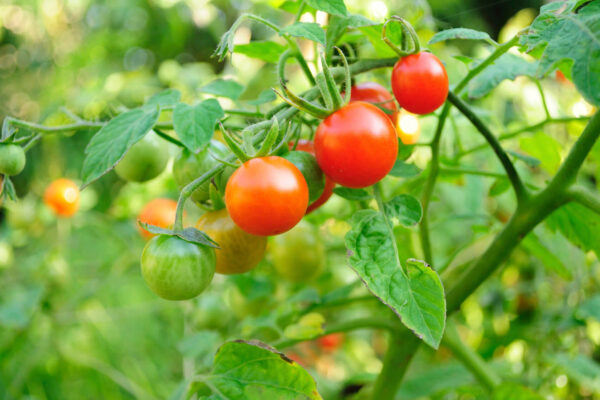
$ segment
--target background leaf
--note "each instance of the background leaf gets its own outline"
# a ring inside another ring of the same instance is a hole
[[[212,371],[204,380],[219,391],[218,399],[245,400],[285,399],[293,400],[317,400],[321,399],[314,380],[304,369],[281,353],[259,342],[254,341],[250,342],[237,341],[224,344],[218,351],[215,357]]]
[[[443,41],[456,39],[483,40],[494,43],[488,33],[471,29],[465,28],[451,28],[437,33],[429,40],[428,44],[434,44]]]
[[[381,214],[372,210],[364,210],[356,213],[352,222],[352,229],[346,234],[346,246],[350,255],[350,264],[360,277],[370,291],[397,314],[405,325],[432,347],[437,348],[443,335],[445,323],[446,303],[440,278],[428,265],[415,261],[409,261],[405,271],[396,256],[393,246],[392,238]]]
[[[372,199],[373,197],[369,192],[363,189],[355,189],[343,187],[334,187],[333,192],[339,196],[352,201],[364,201]]]
[[[539,160],[542,168],[543,168],[551,174],[555,174],[561,164],[561,158],[560,154],[561,146],[556,139],[544,133],[538,132],[534,136],[521,138],[519,142],[521,149],[529,155]]]
[[[389,173],[389,175],[396,177],[410,178],[420,174],[421,170],[413,164],[406,163],[400,159],[396,161],[396,162],[392,169]]]
[[[395,197],[384,204],[384,206],[386,213],[390,218],[398,220],[400,224],[409,227],[416,225],[421,220],[422,214],[422,208],[420,202],[414,197],[410,195],[404,194]]]
[[[173,122],[175,131],[183,144],[192,152],[196,152],[203,146],[208,143],[213,136],[216,123],[224,116],[224,112],[216,99],[208,99],[194,106],[192,106],[182,103],[178,104],[175,109],[173,115]]]
[[[576,203],[569,203],[556,211],[545,221],[551,229],[560,231],[570,242],[586,251],[594,251],[597,257],[600,257],[600,241],[597,240],[600,236],[600,216],[592,211],[581,205]]]
[[[324,11],[330,14],[344,16],[348,13],[343,0],[305,0],[306,3],[312,7],[318,10]]]
[[[145,106],[161,106],[159,107],[168,106],[172,106],[176,104],[180,101],[181,97],[181,91],[174,89],[168,89],[151,96],[146,102]]]
[[[569,1],[553,2],[542,7],[540,14],[534,21],[526,34],[521,36],[520,43],[526,46],[528,51],[545,47],[541,57],[537,75],[540,77],[555,69],[557,63],[565,59],[573,60],[572,77],[576,87],[591,104],[600,105],[600,45],[600,2],[592,1],[580,8],[582,1]]]
[[[254,41],[246,44],[235,45],[234,50],[235,53],[242,54],[252,58],[260,59],[261,60],[272,63],[277,63],[281,55],[286,49],[287,47],[281,44],[271,41]]]
[[[500,84],[504,80],[508,79],[513,80],[517,77],[522,75],[533,77],[536,75],[536,71],[538,67],[537,63],[528,61],[521,57],[510,53],[506,53],[501,56],[490,66],[472,80],[468,87],[469,97],[474,98],[483,97]]]
[[[229,98],[233,100],[237,100],[240,96],[244,90],[244,86],[233,80],[225,79],[217,79],[206,85],[200,88],[199,91],[205,93],[212,94],[216,96]]]
[[[83,164],[82,175],[83,183],[82,187],[85,187],[111,170],[123,157],[129,149],[146,135],[157,121],[159,113],[157,107],[149,106],[124,112],[111,120],[101,130],[96,133],[90,141],[85,151],[86,157]]]
[[[288,26],[281,30],[281,34],[288,34],[292,36],[307,39],[325,45],[326,43],[326,38],[324,30],[316,23],[297,22]]]

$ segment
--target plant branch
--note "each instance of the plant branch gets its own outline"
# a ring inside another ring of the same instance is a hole
[[[496,387],[500,385],[501,381],[497,374],[490,368],[479,354],[463,342],[455,325],[450,321],[448,321],[443,339],[442,344],[452,351],[453,355],[490,391],[493,391]]]
[[[450,92],[448,96],[448,100],[467,118],[484,137],[496,154],[503,166],[513,187],[518,201],[522,202],[528,197],[528,193],[511,161],[497,139],[486,125],[468,105],[452,92]]]
[[[578,203],[586,207],[595,213],[600,214],[600,196],[598,193],[580,185],[573,185],[567,190],[567,195],[571,201]]]

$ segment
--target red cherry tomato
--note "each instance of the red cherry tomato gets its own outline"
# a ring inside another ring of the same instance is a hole
[[[319,338],[317,341],[318,344],[323,351],[330,352],[334,351],[340,347],[344,341],[344,337],[343,333],[333,333]]]
[[[314,145],[318,164],[326,175],[335,182],[344,186],[352,188],[363,188],[374,184],[387,175],[392,168],[397,158],[398,144],[395,128],[385,113],[375,106],[365,102],[358,101],[349,103],[323,120],[317,129],[315,136]]]
[[[386,109],[390,111],[387,115],[394,125],[396,123],[398,108],[395,102],[394,102],[392,94],[387,91],[384,87],[377,83],[373,82],[364,82],[353,86],[351,90],[351,101],[362,101],[376,104],[378,106]]]
[[[334,187],[335,187],[335,182],[334,182],[326,176],[325,179],[325,186],[323,192],[320,197],[310,204],[307,209],[306,214],[311,212],[318,208],[326,202],[332,196]],[[315,156],[314,144],[312,141],[304,139],[299,139],[295,150],[307,152]],[[292,149],[293,147],[293,142],[289,142],[289,148]]]
[[[305,214],[308,204],[308,186],[302,174],[290,161],[278,156],[269,156],[249,160],[234,172],[227,183],[225,194],[225,203],[230,216],[239,227],[250,234],[265,236],[280,234],[289,230],[297,224]]]
[[[410,112],[417,114],[427,114],[433,112],[443,104],[447,98],[449,85],[447,73],[442,63],[435,55],[426,52],[423,52],[400,58],[393,69],[391,80],[393,92],[400,106]]]

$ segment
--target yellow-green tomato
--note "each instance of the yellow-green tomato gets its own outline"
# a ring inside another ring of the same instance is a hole
[[[318,276],[322,269],[325,261],[325,250],[323,245],[319,238],[318,233],[315,227],[305,221],[302,221],[288,232],[271,238],[269,245],[269,249],[274,267],[281,276],[292,282],[306,282]]]
[[[167,165],[169,158],[169,153],[165,142],[160,139],[152,130],[144,138],[132,146],[115,168],[117,175],[126,181],[143,182],[150,180],[160,175]]]
[[[262,259],[265,252],[267,239],[263,236],[256,236],[245,232],[235,224],[228,214],[226,209],[206,213],[202,215],[198,221],[197,228],[209,235],[213,240],[219,244],[220,249],[215,249],[216,257],[216,272],[222,274],[240,274],[248,271],[255,267]]]
[[[215,140],[211,140],[208,144],[201,148],[199,152],[195,154],[184,148],[175,159],[173,166],[173,174],[175,181],[179,187],[181,189],[189,183],[198,178],[212,168],[220,164],[213,156],[221,157],[225,157],[228,151],[225,145]],[[191,198],[198,203],[206,202],[209,198],[209,189],[211,182],[207,181],[198,187],[192,194]]]
[[[14,144],[4,144],[0,143],[0,175],[5,175],[9,176],[18,175],[24,168],[26,163],[26,159],[25,152],[21,146]]]
[[[150,240],[144,248],[141,259],[142,274],[148,286],[159,296],[168,300],[187,300],[197,296],[208,287],[214,277],[216,258],[213,248],[188,242],[176,236],[160,235]]]

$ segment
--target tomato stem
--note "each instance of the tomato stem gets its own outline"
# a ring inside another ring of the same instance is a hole
[[[421,48],[419,38],[411,24],[403,18],[399,16],[393,16],[385,21],[382,30],[382,40],[401,57],[407,56],[413,54],[419,53]],[[387,27],[390,22],[397,22],[401,24],[402,36],[402,43],[400,48],[387,37]],[[410,38],[412,43],[412,47],[408,49],[408,38]]]

